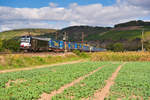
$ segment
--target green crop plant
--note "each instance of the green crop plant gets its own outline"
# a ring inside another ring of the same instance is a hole
[[[89,98],[89,100],[92,100],[93,96],[96,91],[97,90],[101,89],[105,86],[106,82],[106,79],[107,81],[110,76],[111,78],[112,73],[115,72],[116,68],[122,63],[117,63],[115,64],[110,64],[103,67],[103,68],[89,76],[90,77],[87,77],[83,80],[79,81],[81,82],[76,84],[75,85],[64,90],[63,93],[59,94],[58,94],[51,99],[54,100],[82,100],[84,98]]]
[[[150,100],[150,62],[129,62],[131,63],[127,63],[120,71],[115,81],[115,83],[111,88],[109,95],[109,97],[107,97],[107,100],[116,100],[120,98],[120,99],[125,100]]]
[[[45,68],[36,69],[25,71],[12,72],[0,74],[0,100],[36,100],[41,97],[39,96],[43,93],[49,93],[60,88],[62,86],[73,81],[74,80],[82,76],[87,74],[92,71],[95,70],[103,65],[111,63],[109,62],[84,62],[82,63],[74,64],[70,64],[58,66],[49,67]]]

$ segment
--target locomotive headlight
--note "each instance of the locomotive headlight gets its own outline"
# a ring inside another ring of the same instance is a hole
[[[21,47],[24,47],[24,45],[21,45]]]

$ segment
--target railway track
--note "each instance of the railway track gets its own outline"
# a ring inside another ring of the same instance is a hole
[[[51,52],[14,52],[12,53],[0,52],[0,54],[41,54],[46,53],[53,54],[57,54],[59,53]]]
[[[24,53],[20,52],[12,53],[0,52],[0,55],[20,55],[33,56],[48,56],[46,55],[55,56],[61,56],[69,54],[74,54],[72,52],[62,53],[58,52],[60,53],[52,52],[30,52]]]

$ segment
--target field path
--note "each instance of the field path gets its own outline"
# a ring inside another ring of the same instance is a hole
[[[106,84],[104,88],[100,90],[97,91],[94,95],[94,96],[93,100],[104,100],[104,99],[109,93],[110,88],[114,83],[115,78],[117,77],[118,73],[122,67],[125,63],[124,63],[120,65],[112,75],[106,82]],[[88,100],[90,99],[85,99]]]
[[[104,65],[96,69],[97,69],[81,77],[80,77],[77,79],[68,84],[67,84],[58,89],[59,89],[52,92],[50,94],[44,93],[41,95],[41,98],[37,100],[51,100],[52,97],[55,96],[56,94],[62,93],[64,91],[64,89],[68,88],[80,82],[82,80],[85,78],[93,74],[94,73],[101,69],[101,68],[104,67],[105,65]],[[106,64],[107,65],[107,64]]]
[[[0,74],[2,73],[13,72],[26,70],[30,70],[34,69],[43,68],[55,66],[63,65],[68,64],[72,64],[81,62],[85,62],[85,60],[78,60],[76,61],[72,61],[61,63],[54,64],[44,65],[31,67],[25,68],[11,69],[6,70],[2,70],[1,69]]]

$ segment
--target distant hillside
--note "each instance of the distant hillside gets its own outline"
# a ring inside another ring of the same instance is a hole
[[[18,29],[16,30],[12,30],[8,31],[0,32],[0,38],[3,39],[9,39],[19,37],[25,35],[29,35],[30,34],[34,36],[39,35],[45,34],[49,34],[58,31],[54,29]]]
[[[122,27],[135,26],[150,26],[150,22],[145,22],[141,20],[137,20],[139,21],[131,21],[124,23],[122,23],[115,25],[115,29],[117,27]]]
[[[81,41],[82,39],[82,33],[84,33],[85,40],[88,41],[96,40],[96,36],[104,32],[106,32],[112,29],[111,27],[99,27],[85,26],[70,26],[72,27],[68,27],[58,31],[58,32],[60,36],[61,37],[62,37],[62,33],[66,32],[68,36],[68,39],[71,41]]]

